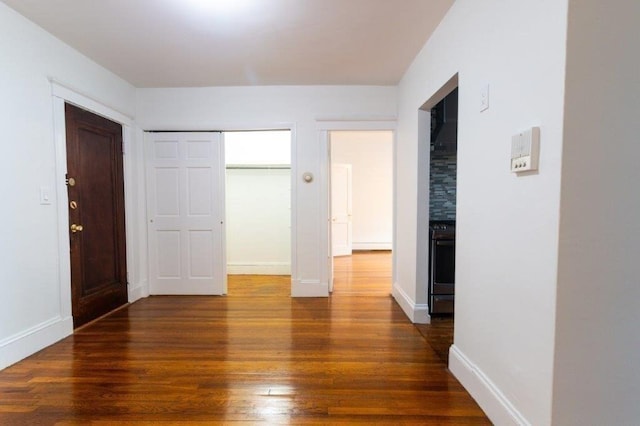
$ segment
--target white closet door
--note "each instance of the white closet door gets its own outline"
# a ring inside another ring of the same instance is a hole
[[[331,174],[331,202],[332,222],[331,226],[332,242],[332,252],[333,256],[346,256],[352,254],[352,176],[350,164],[333,164]]]
[[[149,270],[149,286],[151,294],[184,294],[217,295],[226,294],[226,258],[224,248],[224,161],[221,133],[147,133],[147,191]]]

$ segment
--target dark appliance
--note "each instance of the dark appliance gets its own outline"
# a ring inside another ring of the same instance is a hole
[[[429,226],[430,236],[429,265],[429,314],[453,314],[454,310],[455,280],[455,221],[431,221]]]
[[[456,88],[431,109],[431,151],[455,152],[457,149],[457,133],[458,111],[458,89]]]

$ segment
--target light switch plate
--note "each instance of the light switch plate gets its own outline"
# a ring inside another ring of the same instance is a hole
[[[488,109],[489,107],[489,85],[487,84],[482,87],[480,95],[480,112],[482,112]]]
[[[44,187],[40,187],[40,204],[43,205],[49,205],[51,204],[51,200],[50,191],[49,187],[43,186]]]

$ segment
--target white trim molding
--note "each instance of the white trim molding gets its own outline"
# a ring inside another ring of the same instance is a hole
[[[52,77],[49,78],[52,89],[52,96],[61,98],[68,102],[78,106],[111,120],[127,126],[131,126],[133,122],[133,118],[126,114],[121,112],[116,109],[101,102],[67,84],[63,83]]]
[[[71,280],[70,251],[70,244],[68,234],[68,196],[65,178],[67,172],[66,153],[66,133],[65,108],[64,99],[53,95],[54,136],[56,167],[55,166],[57,211],[58,227],[57,231],[58,237],[58,272],[60,313],[61,317],[72,317],[71,296]]]
[[[37,325],[16,335],[10,337],[0,342],[0,370],[5,368],[33,354],[42,349],[55,343],[73,333],[73,319],[69,316],[65,318],[57,317]]]
[[[389,117],[365,116],[363,117],[353,117],[349,118],[341,117],[317,117],[316,119],[318,130],[336,131],[341,130],[364,130],[368,131],[383,130],[388,130],[395,131],[397,127],[397,117]]]
[[[227,262],[227,274],[232,275],[236,274],[257,275],[291,275],[291,262],[248,262],[244,263],[240,262]]]
[[[415,304],[412,299],[394,282],[392,289],[392,296],[400,306],[411,322],[417,324],[428,324],[431,322],[428,312],[428,305],[424,304]]]
[[[317,280],[292,280],[292,290],[291,297],[329,297],[329,292],[328,283]]]
[[[530,426],[531,424],[513,405],[507,398],[479,367],[477,367],[455,344],[450,347],[449,354],[449,369],[476,401],[494,424],[503,425],[509,425]]]
[[[393,247],[392,242],[358,242],[360,243],[352,242],[352,248],[354,251],[361,250],[372,250],[391,251]]]
[[[128,290],[128,299],[129,303],[133,303],[138,300],[149,296],[149,288],[148,281],[144,280],[134,286],[130,282]]]

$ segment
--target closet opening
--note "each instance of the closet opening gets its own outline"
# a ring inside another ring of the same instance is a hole
[[[226,257],[228,287],[228,293],[232,295],[247,294],[290,294],[292,258],[291,245],[291,130],[270,130],[266,131],[223,131],[225,159]]]

